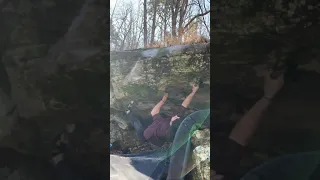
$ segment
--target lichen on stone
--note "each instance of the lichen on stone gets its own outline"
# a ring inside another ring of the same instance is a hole
[[[209,129],[205,129],[203,130],[198,130],[193,133],[191,140],[193,146],[195,147],[192,152],[192,159],[195,165],[195,167],[193,171],[193,176],[195,180],[204,180],[202,179],[209,180],[210,178],[210,131]]]

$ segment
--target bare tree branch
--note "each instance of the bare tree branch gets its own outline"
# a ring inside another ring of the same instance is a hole
[[[152,11],[154,15],[155,10],[151,10],[149,6],[146,25],[147,29],[147,44],[150,44],[149,40],[154,39],[154,46],[161,45],[167,45],[166,39],[164,35],[166,32],[175,43],[179,43],[178,34],[183,36],[185,29],[194,28],[200,29],[206,34],[210,29],[208,19],[207,17],[199,17],[199,26],[191,27],[191,24],[196,20],[195,15],[201,13],[198,17],[204,14],[207,4],[202,3],[208,3],[207,0],[162,0],[157,3],[156,18],[152,18]],[[111,20],[114,27],[114,32],[118,34],[112,34],[109,38],[113,39],[111,46],[113,51],[122,50],[126,50],[142,48],[144,43],[144,1],[154,4],[156,0],[138,0],[138,2],[133,2],[140,5],[134,6],[130,0],[131,4],[125,0],[117,0],[117,7],[112,14],[114,14]],[[152,30],[155,26],[152,26],[152,22],[155,22],[156,27],[153,32]],[[130,7],[132,8],[132,13],[128,14]],[[198,3],[202,8],[200,12]],[[157,42],[159,41],[166,41],[164,42]],[[124,2],[123,6],[120,5]],[[188,22],[188,25],[184,25]],[[114,36],[118,35],[118,38]],[[153,33],[153,38],[151,37]],[[189,22],[189,20],[193,21]]]
[[[210,34],[210,31],[205,21],[204,16],[202,16],[202,19],[208,33]],[[204,12],[200,3],[200,0],[198,0],[198,5],[201,12],[202,14]],[[203,5],[206,10],[206,8],[205,3],[204,5]]]
[[[204,0],[203,1],[204,11],[207,11],[206,4],[205,6],[206,1]],[[210,3],[210,2],[209,1],[209,3]]]
[[[203,13],[195,15],[192,19],[190,19],[188,23],[184,26],[184,30],[185,29],[197,18],[201,16],[205,16],[207,14],[211,12],[211,10],[207,11]]]
[[[113,16],[117,5],[117,1],[119,0],[116,0],[115,5],[112,12],[110,19],[113,19]]]

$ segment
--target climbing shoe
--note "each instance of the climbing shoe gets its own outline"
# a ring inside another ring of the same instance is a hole
[[[128,105],[126,109],[126,114],[129,114],[131,111],[132,106],[133,108],[134,101],[131,101]]]
[[[67,126],[66,124],[65,130],[54,138],[54,145],[55,147],[52,152],[52,157],[56,156],[65,152],[66,150],[67,144],[69,143],[69,139],[68,135],[75,131],[75,124],[68,124]]]
[[[199,88],[203,88],[204,86],[203,80],[200,78],[199,83]]]

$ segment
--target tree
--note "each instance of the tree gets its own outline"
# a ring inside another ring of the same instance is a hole
[[[209,20],[208,16],[210,12],[205,6],[209,6],[209,0],[203,0],[143,0],[135,1],[131,0],[117,0],[117,5],[110,12],[110,19],[111,24],[110,29],[110,47],[112,51],[118,51],[142,48],[153,47],[167,46],[188,42],[181,42],[185,39],[186,33],[190,36],[192,33],[197,39],[197,36],[206,35],[207,38],[209,34],[209,26],[204,25],[204,23],[209,24]],[[197,21],[197,26],[194,25],[194,21]],[[193,32],[189,31],[191,27]]]
[[[156,19],[158,4],[158,0],[154,0],[153,15],[152,23],[151,34],[151,38],[150,43],[154,43],[155,33],[156,28],[156,24],[157,18]]]
[[[177,23],[178,12],[180,0],[173,0],[170,2],[171,18],[171,33],[173,37],[176,37],[177,35],[176,31]]]
[[[147,0],[144,0],[144,11],[143,16],[144,14],[143,18],[144,16],[144,26],[143,24],[144,28],[143,26],[144,30],[144,47],[146,48],[148,44],[147,34],[148,36],[147,29]]]
[[[178,37],[179,41],[181,41],[184,30],[183,24],[184,26],[185,17],[187,10],[188,4],[188,0],[182,0],[179,13],[180,14],[179,21],[178,33]]]

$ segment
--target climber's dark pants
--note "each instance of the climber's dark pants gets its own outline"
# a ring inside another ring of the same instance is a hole
[[[135,130],[138,137],[142,142],[145,142],[146,140],[144,137],[144,130],[146,129],[143,125],[138,117],[132,113],[128,113],[130,114],[127,114],[127,117],[130,121]]]

